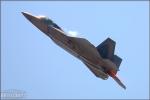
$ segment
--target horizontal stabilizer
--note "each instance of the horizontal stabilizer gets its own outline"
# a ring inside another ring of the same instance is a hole
[[[122,59],[116,55],[115,54],[111,60],[114,64],[115,63],[119,70],[119,67],[122,61]]]
[[[119,78],[115,76],[116,77],[112,77],[122,88],[126,89],[126,86],[121,82]]]

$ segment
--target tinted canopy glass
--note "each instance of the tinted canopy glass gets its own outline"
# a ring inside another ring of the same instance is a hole
[[[62,30],[59,26],[50,19],[48,17],[44,17],[42,18],[41,18],[45,24],[49,25],[47,26],[52,26],[58,29]]]

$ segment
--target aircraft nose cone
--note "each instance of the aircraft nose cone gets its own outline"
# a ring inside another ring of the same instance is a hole
[[[29,14],[26,12],[20,12],[25,16],[27,16]]]
[[[35,16],[27,12],[21,12],[30,22],[40,30],[45,33],[47,32],[47,24],[43,23],[41,19],[41,17],[37,16]]]
[[[22,12],[23,15],[29,20],[33,19],[34,17],[34,16],[27,12]]]

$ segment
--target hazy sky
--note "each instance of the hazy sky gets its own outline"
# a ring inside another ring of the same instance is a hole
[[[95,1],[90,1],[86,2],[80,1],[74,1],[70,2],[66,1],[49,2],[43,1],[28,2],[24,2],[12,1],[13,2],[2,1],[1,8],[1,52],[2,84],[2,90],[14,89],[26,91],[26,98],[35,98],[68,99],[93,99],[91,98],[100,99],[138,99],[149,99],[149,10],[149,6],[148,1],[146,2],[138,1],[140,2],[124,1],[120,2],[116,1],[99,2]],[[60,26],[67,32],[72,31],[78,32],[78,35],[87,39],[96,46],[98,45],[108,37],[112,38],[117,43],[116,46],[115,53],[123,59],[120,69],[118,73],[119,78],[123,81],[127,88],[126,90],[122,89],[111,77],[107,80],[103,80],[96,77],[94,75],[83,63],[59,47],[51,40],[28,21],[28,20],[20,13],[24,11],[30,12],[35,15],[45,15],[49,17],[56,23]]]

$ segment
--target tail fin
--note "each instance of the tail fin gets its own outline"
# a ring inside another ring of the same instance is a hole
[[[116,42],[109,38],[106,39],[106,40],[101,43],[101,44],[96,47],[98,51],[101,56],[102,57],[106,59],[110,59],[113,63],[115,63],[119,70],[119,67],[122,61],[122,59],[116,55],[114,55],[115,48]]]

